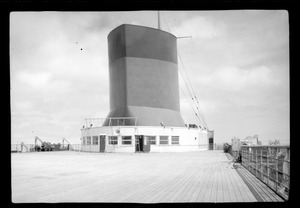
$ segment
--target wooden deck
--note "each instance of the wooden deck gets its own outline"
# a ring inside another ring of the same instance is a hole
[[[256,189],[251,188],[241,175],[248,173],[239,173],[233,168],[225,154],[221,151],[205,151],[194,153],[152,153],[144,154],[140,153],[132,154],[121,153],[117,154],[89,153],[67,151],[57,152],[15,153],[11,154],[12,162],[12,199],[13,203],[34,202],[124,202],[147,203],[180,202],[251,202],[262,201],[254,191],[260,191],[262,197],[272,193],[262,193],[262,185],[248,174],[248,181],[255,181]],[[280,198],[273,197],[273,201],[280,201]]]

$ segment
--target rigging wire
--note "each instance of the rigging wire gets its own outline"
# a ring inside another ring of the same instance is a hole
[[[194,81],[193,84],[194,82],[195,92],[195,99],[199,107],[199,110],[200,108],[201,110],[200,104],[196,96],[197,94],[198,96],[197,84],[196,86],[197,82],[195,81],[196,79],[196,75],[195,70],[193,71],[194,73],[192,77],[194,77]],[[192,46],[191,45],[192,49],[192,55],[193,53],[192,59],[192,63],[195,63],[195,50],[193,38],[191,38]],[[208,126],[206,122],[202,111],[200,110],[200,115],[203,119],[206,127],[208,128]]]
[[[200,112],[200,116],[202,117],[206,127],[208,128],[208,126],[206,122],[203,114],[202,111],[198,111]],[[195,97],[196,101],[200,109],[200,104],[196,96]]]
[[[188,73],[183,63],[182,57],[181,56],[178,50],[178,56],[182,65],[182,67],[188,80],[188,84],[186,81],[179,67],[178,68],[181,76],[183,80],[191,98],[193,102],[196,107],[198,114],[197,114],[192,106],[184,93],[183,93],[186,98],[188,101],[192,109],[202,125],[204,125],[205,128],[209,128],[208,127],[201,109],[200,106],[199,102],[196,96],[196,94],[191,81],[189,77]],[[170,33],[171,33],[171,30],[164,16],[164,14],[163,16],[161,11],[162,20],[163,18],[168,28]],[[180,88],[182,92],[184,91]],[[188,85],[189,82],[190,88]],[[191,91],[190,89],[191,87]],[[200,115],[200,119],[199,117]]]
[[[185,68],[181,57],[179,52],[178,51],[179,58],[181,63],[183,67],[183,69],[185,72],[185,74],[189,82],[191,90],[189,89],[188,85],[184,79],[182,74],[181,71],[182,70],[179,70],[182,77],[188,90],[190,94],[191,98],[193,101],[195,105],[199,115],[203,121],[203,125],[204,124],[206,128],[208,128],[203,114],[201,110],[199,102],[197,98],[191,82],[186,69]],[[192,89],[192,93],[191,91]]]
[[[193,94],[194,95],[195,95],[195,91],[194,90],[191,82],[189,77],[187,73],[187,71],[184,65],[180,54],[178,50],[178,56],[183,67],[181,68],[183,68],[187,78],[188,78],[189,83],[191,87]]]
[[[202,118],[198,117],[202,115],[199,115],[199,109],[198,111],[198,115],[195,109],[194,111],[193,105],[189,102],[191,101],[189,100],[184,92],[180,86],[180,89],[183,93],[189,104],[191,108],[200,122],[201,125],[205,126],[205,122],[204,122],[202,117],[200,117]],[[192,103],[193,102],[196,109],[198,108],[197,105],[196,105],[194,100],[192,99]],[[190,91],[186,84],[185,85],[188,90],[190,94],[191,95]],[[182,78],[185,83],[185,80],[183,78],[182,76]],[[192,98],[192,96],[190,97]]]
[[[207,127],[207,125],[203,114],[201,110],[199,102],[196,96],[196,93],[195,92],[192,84],[187,71],[183,63],[183,61],[179,52],[178,51],[178,55],[181,63],[185,72],[185,74],[188,80],[193,93],[191,93],[192,100],[196,103],[195,104],[197,107],[198,112],[202,118],[204,122],[206,129]]]
[[[199,120],[200,124],[205,125],[203,123],[197,114],[189,100],[181,87],[180,88],[180,89],[182,93],[188,102],[197,119]]]

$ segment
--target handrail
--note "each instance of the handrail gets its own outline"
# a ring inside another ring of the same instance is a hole
[[[288,147],[289,149],[289,145],[241,145],[241,147],[267,147],[280,148],[284,148]]]
[[[68,149],[72,149],[73,148],[71,143],[70,142],[70,141],[65,138],[62,138],[62,145],[64,149],[64,141],[67,141],[68,142],[70,146],[69,145],[70,148]]]
[[[21,149],[23,145],[26,147],[26,152],[36,152],[35,145],[36,144],[27,144],[29,143],[25,144],[23,141],[23,144],[11,144],[11,151],[13,151],[22,152],[19,150],[23,150]],[[78,143],[74,144],[70,143],[70,147],[71,146],[73,147],[68,150],[71,150],[76,151],[81,149],[81,144],[76,144]],[[62,150],[64,149],[59,149]]]
[[[278,145],[266,145],[262,146],[260,145],[256,146],[252,145],[253,146],[241,145],[242,161],[242,165],[254,175],[272,189],[278,194],[286,200],[287,200],[289,196],[290,182],[290,146]]]
[[[104,118],[85,118],[86,126],[87,128],[93,126],[102,126],[107,120],[108,122],[108,126],[136,126],[137,124],[137,117],[108,117]],[[134,124],[130,125],[126,124],[126,120],[131,120],[129,119],[134,119]],[[114,121],[116,121],[116,124],[114,124]],[[94,125],[95,124],[97,125]]]
[[[20,146],[21,144],[21,153],[23,151],[23,147],[25,147],[27,152],[28,152],[28,147],[23,143],[25,142],[21,142]]]

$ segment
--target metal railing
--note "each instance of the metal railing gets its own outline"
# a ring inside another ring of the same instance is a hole
[[[73,147],[69,150],[76,151],[80,151],[81,149],[81,144],[71,144],[71,147]]]
[[[11,152],[34,152],[38,151],[35,144],[11,144]],[[64,144],[66,145],[61,145],[59,149],[57,149],[53,148],[52,151],[61,151],[65,150],[76,151],[80,151],[81,149],[81,144],[68,144],[70,145]]]
[[[95,126],[93,127],[108,126],[136,126],[137,122],[137,117],[110,117],[106,118],[87,118],[85,119],[86,125],[86,127],[90,127]]]
[[[11,144],[11,152],[31,152],[35,151],[35,144]]]
[[[286,200],[289,198],[290,180],[290,146],[241,146],[242,161],[242,165],[254,175]]]

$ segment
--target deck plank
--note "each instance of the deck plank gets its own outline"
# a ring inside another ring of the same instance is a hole
[[[194,170],[193,168],[188,171],[181,175],[180,174],[181,181],[179,178],[178,183],[170,185],[172,186],[170,188],[169,186],[169,191],[164,194],[164,196],[161,201],[165,201],[169,202],[180,201],[181,196],[184,194],[184,191],[189,184],[188,184],[190,180],[193,180],[194,172],[195,174],[195,168]]]
[[[192,196],[196,197],[197,192],[196,190],[199,185],[199,183],[202,181],[198,179],[201,178],[202,174],[203,174],[203,170],[202,167],[198,167],[193,180],[190,181],[191,185],[190,183],[190,188],[188,189],[183,197],[183,201],[185,202],[189,202],[191,200]]]
[[[14,203],[32,202],[127,202],[148,203],[171,202],[248,202],[256,201],[252,193],[236,171],[228,165],[228,159],[222,151],[204,151],[192,153],[183,153],[161,154],[157,153],[145,154],[119,154],[87,153],[68,151],[64,152],[22,153],[12,153],[12,199]],[[271,194],[263,189],[263,185],[259,184],[253,184],[261,194]],[[254,183],[250,175],[246,175],[247,180]],[[271,200],[276,200],[275,195]]]
[[[231,201],[230,198],[228,186],[228,182],[226,176],[226,164],[224,169],[223,167],[222,169],[221,176],[222,182],[223,198],[223,202],[229,202]]]
[[[239,170],[241,173],[252,186],[259,194],[263,199],[265,201],[271,202],[276,201],[280,202],[284,201],[283,199],[276,194],[275,194],[273,190],[270,189],[267,185],[263,183],[251,173],[241,166],[241,167]]]
[[[217,200],[215,201],[219,202],[223,202],[224,201],[223,194],[224,190],[223,188],[223,184],[222,175],[223,169],[221,165],[218,166],[217,175]]]
[[[196,180],[196,177],[198,170],[199,169],[195,168],[192,173],[188,179],[185,183],[186,184],[182,184],[182,185],[178,191],[179,194],[178,195],[174,200],[174,201],[183,202],[189,201],[185,198],[189,193],[189,192]]]
[[[229,171],[229,177],[231,181],[231,185],[233,186],[233,191],[236,197],[237,202],[243,202],[245,201],[243,196],[242,195],[238,186],[239,184],[238,177],[236,173],[237,172],[232,171],[234,169],[230,169],[231,171]]]
[[[218,174],[216,165],[218,164],[214,164],[213,169],[214,167],[212,175],[213,180],[212,185],[210,196],[208,200],[208,202],[216,202],[217,200],[217,189],[218,181],[217,174]]]
[[[199,175],[197,177],[197,182],[194,189],[191,194],[190,197],[189,202],[193,202],[197,201],[197,198],[200,192],[203,187],[204,183],[203,184],[203,179],[207,177],[208,173],[208,171],[205,171],[205,168],[201,167],[199,171]]]
[[[235,194],[233,186],[235,184],[232,184],[232,180],[230,176],[229,171],[231,171],[230,168],[230,166],[228,165],[225,170],[226,171],[225,178],[227,183],[226,183],[227,185],[228,193],[230,200],[230,202],[236,202],[238,201],[236,196],[236,192]]]
[[[243,172],[246,179],[252,186],[256,191],[262,198],[265,201],[270,202],[272,201],[272,197],[268,195],[264,189],[265,188],[263,188],[254,182],[253,178],[249,177],[251,176],[249,175],[244,172]]]
[[[209,201],[212,191],[212,186],[214,182],[213,177],[213,173],[214,173],[213,169],[213,165],[209,165],[212,166],[207,170],[209,171],[209,175],[207,176],[205,181],[204,182],[205,184],[203,188],[204,188],[201,193],[200,196],[200,201],[207,202]]]

